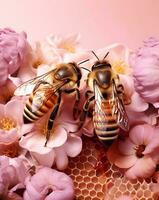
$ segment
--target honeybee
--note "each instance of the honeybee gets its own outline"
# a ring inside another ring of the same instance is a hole
[[[87,80],[87,85],[89,89],[86,93],[87,99],[84,104],[82,114],[81,112],[80,119],[79,130],[83,125],[85,121],[86,117],[89,113],[89,110],[91,102],[94,102],[93,111],[93,123],[95,132],[99,140],[105,143],[112,142],[117,138],[119,134],[120,128],[126,131],[130,130],[129,129],[129,124],[128,117],[125,110],[124,104],[129,104],[130,100],[125,96],[124,88],[122,84],[120,84],[118,75],[115,74],[112,68],[110,63],[106,59],[108,52],[101,61],[93,51],[92,52],[97,59],[88,75]]]
[[[56,68],[42,75],[30,80],[26,82],[21,85],[15,90],[14,95],[19,96],[30,95],[25,105],[23,115],[24,123],[31,123],[39,119],[51,109],[52,109],[52,111],[50,117],[48,121],[45,146],[46,146],[50,136],[52,128],[60,106],[61,98],[61,93],[63,92],[69,94],[75,92],[76,92],[76,98],[73,110],[73,114],[74,118],[76,118],[78,109],[78,104],[80,100],[80,93],[78,88],[80,84],[80,81],[82,76],[81,71],[79,67],[79,65],[89,60],[85,60],[78,64],[74,63],[60,64],[57,65]]]

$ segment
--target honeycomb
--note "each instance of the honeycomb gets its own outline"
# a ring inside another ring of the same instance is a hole
[[[144,180],[143,179],[131,181],[125,178],[122,172],[115,166],[110,164],[106,156],[107,147],[100,143],[97,138],[93,138],[83,137],[83,148],[81,153],[79,156],[70,159],[68,167],[65,172],[73,179],[75,188],[76,200],[103,200],[106,194],[108,200],[114,200],[118,197],[122,195],[127,195],[131,196],[135,200],[155,200],[159,199],[157,195],[153,194],[150,188],[150,184],[152,183],[152,179],[148,179]]]

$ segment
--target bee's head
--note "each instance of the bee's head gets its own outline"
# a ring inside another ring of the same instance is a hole
[[[105,69],[98,69],[100,70],[96,70],[95,73],[95,79],[98,85],[103,88],[108,88],[110,86],[112,77],[112,73],[111,70]]]
[[[92,67],[92,71],[97,69],[106,68],[111,68],[111,67],[110,63],[105,60],[100,60],[102,61],[99,60],[97,61],[96,61]]]
[[[105,59],[109,53],[110,52],[106,53],[106,54],[102,60],[100,60],[97,56],[93,50],[92,52],[95,56],[97,59],[97,60],[92,67],[92,72],[94,72],[96,81],[99,86],[103,88],[106,88],[110,86],[112,74],[111,69],[111,64],[106,60]]]
[[[56,72],[55,73],[55,79],[60,81],[64,81],[67,80],[69,82],[73,82],[77,84],[78,86],[80,82],[80,80],[82,76],[81,72],[77,64],[75,63],[68,63],[66,64],[60,64],[57,68]]]

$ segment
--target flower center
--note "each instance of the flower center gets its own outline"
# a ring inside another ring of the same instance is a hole
[[[68,52],[71,53],[75,53],[75,48],[69,44],[65,43],[67,44],[63,44],[62,47],[64,49]]]
[[[121,74],[125,74],[126,73],[126,69],[127,67],[125,62],[121,60],[117,61],[116,60],[113,64],[112,62],[112,66],[116,73]]]
[[[0,129],[4,130],[8,130],[7,131],[12,129],[16,127],[16,123],[11,119],[6,117],[2,118],[0,120]]]
[[[142,158],[144,156],[143,151],[144,151],[146,146],[142,144],[143,145],[139,145],[136,149],[136,155],[138,158]]]
[[[38,68],[39,65],[43,64],[43,61],[41,60],[37,60],[37,61],[33,63],[33,68]]]

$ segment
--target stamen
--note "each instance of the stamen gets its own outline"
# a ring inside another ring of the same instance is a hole
[[[0,129],[5,130],[7,131],[12,129],[16,127],[16,123],[11,119],[6,117],[2,118],[0,120]]]
[[[139,145],[136,149],[136,156],[139,158],[141,158],[145,155],[143,153],[146,147],[146,146],[142,144],[143,145]]]

